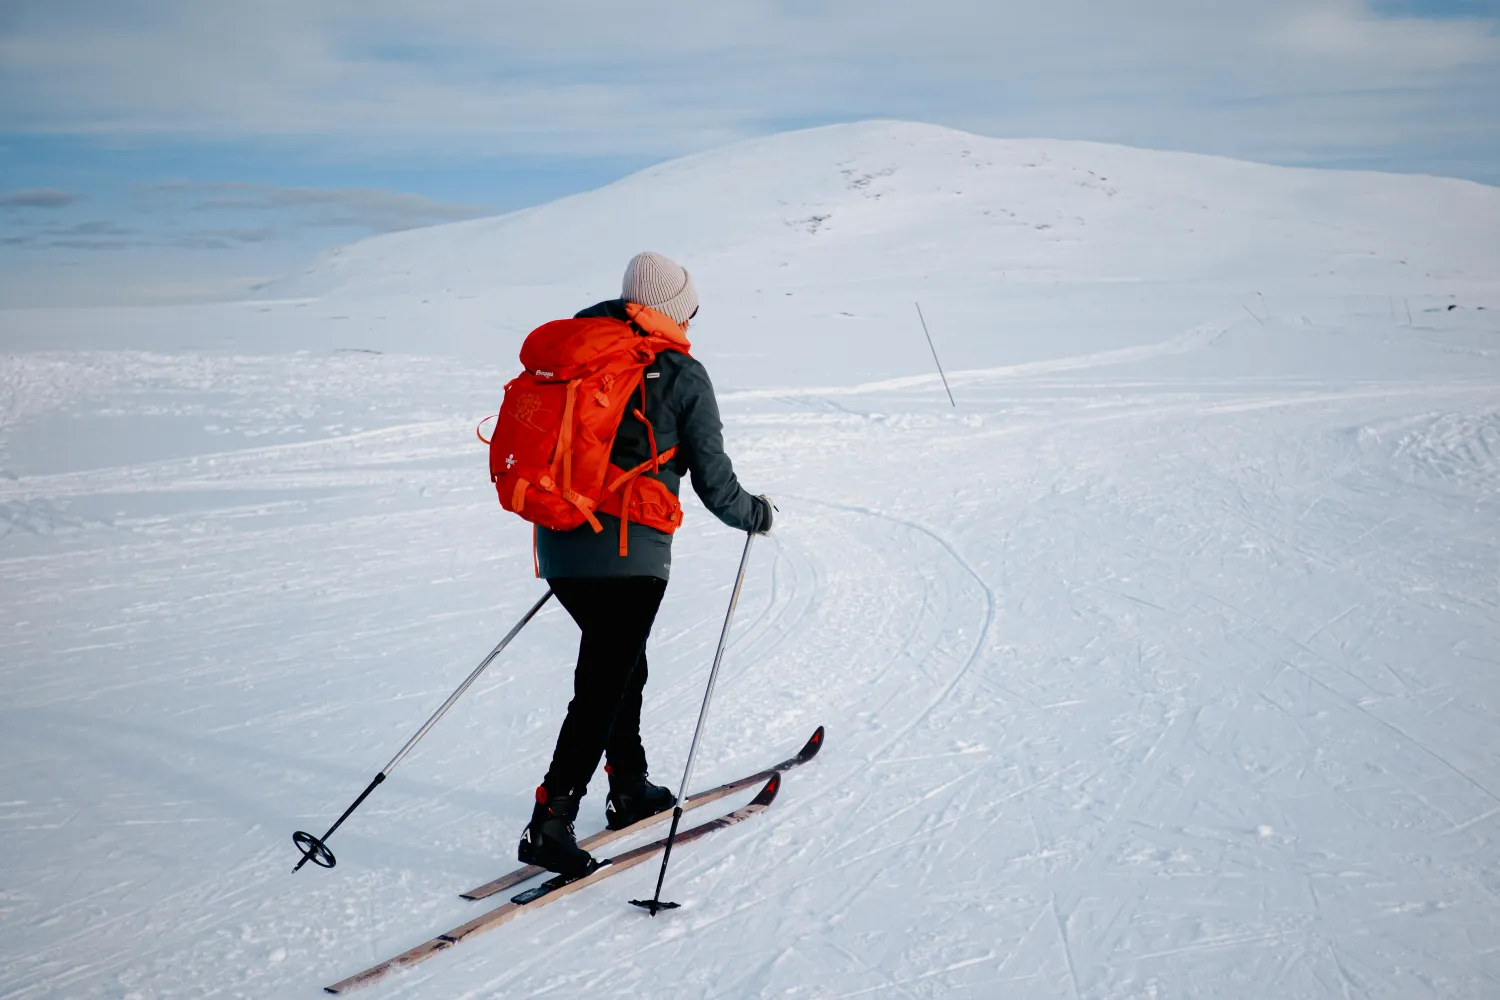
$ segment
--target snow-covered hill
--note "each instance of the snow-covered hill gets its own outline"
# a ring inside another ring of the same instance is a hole
[[[1219,280],[1240,270],[1263,277],[1339,276],[1358,284],[1393,263],[1453,279],[1487,277],[1500,261],[1494,226],[1500,219],[1500,191],[1471,182],[1380,174],[1285,169],[1197,155],[1155,152],[1083,142],[990,139],[930,126],[880,122],[779,135],[672,162],[592,192],[515,214],[378,237],[337,252],[292,287],[317,295],[339,290],[360,298],[416,293],[482,294],[495,288],[613,283],[621,260],[643,244],[660,246],[696,264],[706,289],[742,292],[751,283],[786,289],[937,280],[940,288],[973,280],[996,282]]]
[[[370,996],[1490,998],[1500,976],[1500,346],[1500,191],[1465,181],[1279,168],[1081,143],[997,140],[884,121],[774,136],[665,165],[597,191],[508,216],[391,235],[352,246],[249,303],[205,307],[0,313],[0,764],[0,995],[18,997],[301,997],[477,913],[455,893],[506,869],[567,698],[574,631],[560,611],[545,612],[335,839],[340,867],[291,874],[293,828],[322,829],[537,595],[525,525],[497,509],[471,427],[496,404],[526,329],[613,293],[628,255],[656,248],[693,268],[705,305],[691,336],[721,390],[729,447],[745,484],[779,498],[777,532],[758,546],[697,774],[704,786],[786,755],[821,721],[829,743],[764,816],[683,849],[668,884],[685,909],[651,920],[622,902],[651,891],[645,867],[444,953]],[[691,501],[652,650],[646,741],[659,781],[681,768],[740,543]],[[919,299],[954,387],[950,408],[916,318]],[[603,820],[595,794],[581,825]]]
[[[341,249],[308,271],[266,287],[260,305],[174,310],[192,332],[148,309],[12,312],[6,339],[29,346],[94,345],[113,337],[130,346],[414,350],[511,363],[520,339],[542,317],[565,314],[618,291],[620,261],[650,246],[688,262],[705,301],[695,340],[706,358],[734,362],[720,379],[736,387],[874,380],[931,370],[912,302],[922,299],[949,368],[984,368],[1159,341],[1163,324],[1187,330],[1210,316],[1245,318],[1242,303],[1270,315],[1327,324],[1348,309],[1387,317],[1454,304],[1470,307],[1500,267],[1500,189],[1452,179],[1280,168],[1201,156],[1076,142],[989,139],[922,124],[877,122],[783,134],[664,164],[604,188],[511,215],[390,234]]]

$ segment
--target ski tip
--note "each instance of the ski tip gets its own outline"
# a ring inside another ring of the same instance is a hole
[[[766,784],[750,803],[752,805],[767,806],[775,799],[781,785],[781,775],[779,772],[772,775]]]
[[[810,760],[817,755],[823,745],[825,733],[824,727],[820,724],[799,753],[797,758],[802,761]]]

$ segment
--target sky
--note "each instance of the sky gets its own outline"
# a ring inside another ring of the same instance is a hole
[[[1429,173],[1500,183],[1500,0],[842,0],[640,0],[628,5],[592,0],[519,3],[502,0],[267,0],[245,5],[199,0],[0,0],[0,307],[189,301],[241,296],[267,280],[305,267],[320,251],[370,234],[514,210],[603,184],[655,162],[786,129],[874,118],[919,120],[999,137],[1086,139],[1295,165]]]

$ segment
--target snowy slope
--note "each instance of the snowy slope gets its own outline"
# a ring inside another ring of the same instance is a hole
[[[776,282],[789,287],[932,278],[950,272],[966,281],[985,275],[1030,281],[1087,277],[1094,280],[1219,279],[1250,263],[1256,276],[1340,273],[1359,281],[1366,257],[1397,256],[1416,268],[1482,278],[1496,261],[1491,224],[1500,204],[1494,190],[1470,182],[1390,175],[1290,170],[1212,157],[1138,150],[1083,142],[993,140],[930,126],[873,123],[772,137],[669,163],[589,193],[507,216],[383,236],[337,252],[286,290],[347,291],[361,298],[407,292],[483,293],[502,278],[506,286],[542,286],[616,277],[617,261],[643,240],[659,242],[698,264],[707,288]],[[1488,245],[1479,260],[1464,248]],[[854,251],[866,268],[850,268]]]
[[[362,242],[245,305],[0,313],[0,621],[0,845],[0,997],[301,997],[477,913],[455,893],[505,870],[567,698],[574,629],[548,610],[334,840],[340,867],[292,874],[291,830],[323,828],[536,597],[526,527],[496,508],[472,425],[495,404],[527,328],[611,293],[629,253],[657,248],[693,268],[705,301],[693,340],[721,389],[730,449],[746,485],[775,494],[783,515],[756,553],[698,772],[704,786],[786,755],[821,721],[830,731],[823,757],[791,775],[770,812],[677,855],[667,893],[687,906],[653,921],[622,903],[651,889],[650,865],[467,943],[368,994],[395,997],[1494,997],[1500,990],[1500,434],[1500,191],[1462,181],[1278,168],[1080,143],[999,141],[895,122],[792,133],[693,157],[536,210]],[[680,770],[740,544],[692,501],[652,650],[645,728],[658,780]],[[915,319],[920,299],[959,401],[950,409]],[[602,823],[600,795],[589,796],[581,825]]]

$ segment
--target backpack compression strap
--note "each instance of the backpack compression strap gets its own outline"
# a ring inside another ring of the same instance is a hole
[[[653,426],[645,414],[646,404],[646,393],[645,380],[641,379],[640,386],[641,405],[633,410],[633,414],[646,428],[651,454],[651,458],[619,476],[606,487],[609,492],[614,492],[624,485],[624,490],[621,499],[619,556],[624,557],[628,556],[628,539],[629,505],[636,479],[642,474],[648,471],[655,473],[674,456],[677,450],[675,445],[663,453],[658,453]]]
[[[628,555],[628,539],[629,505],[635,483],[640,475],[648,471],[656,472],[677,453],[675,446],[617,477],[607,488],[611,493],[624,487],[621,497],[619,554],[622,558]]]
[[[602,526],[593,513],[594,502],[573,490],[571,482],[572,468],[573,421],[577,391],[582,379],[573,379],[568,384],[560,433],[551,468],[552,476],[556,477],[560,463],[562,474],[560,496],[578,508],[595,533],[603,532]]]

